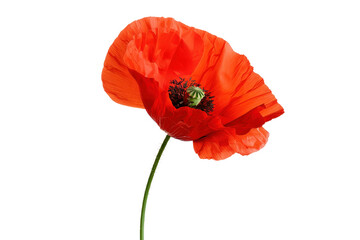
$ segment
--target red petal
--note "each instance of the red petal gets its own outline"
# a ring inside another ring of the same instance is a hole
[[[267,142],[269,135],[269,133],[262,127],[258,128],[255,128],[250,130],[247,134],[243,135],[237,135],[235,144],[232,145],[233,149],[238,153],[242,155],[248,155],[259,150],[264,147]]]
[[[232,156],[235,152],[232,145],[234,145],[235,137],[235,130],[230,128],[219,131],[217,131],[205,137],[195,141],[193,141],[193,146],[195,151],[201,159],[207,159],[222,160]]]
[[[171,78],[169,79],[162,78],[166,81],[165,86],[175,75],[186,75],[192,72],[201,58],[203,50],[203,43],[199,35],[191,28],[171,18],[164,18],[148,17],[133,22],[126,27],[118,36],[110,48],[105,61],[102,77],[104,88],[111,98],[118,103],[130,106],[143,108],[143,104],[140,97],[139,89],[135,80],[128,71],[129,68],[139,72],[145,77],[153,78],[160,72],[166,72],[171,71],[171,73],[161,73]]]
[[[231,121],[235,118],[239,117],[260,106],[264,106],[260,113],[264,118],[265,122],[270,120],[275,117],[279,116],[284,113],[283,109],[277,102],[277,100],[270,90],[265,84],[262,78],[256,73],[252,72],[249,77],[244,80],[241,86],[238,90],[233,96],[229,104],[221,113],[224,123]]]
[[[213,114],[219,114],[223,120],[224,125],[238,118],[259,106],[265,106],[261,113],[266,122],[280,115],[284,112],[283,108],[278,104],[276,99],[259,75],[253,72],[253,68],[246,57],[235,52],[226,41],[202,30],[195,29],[202,36],[204,43],[204,54],[192,76],[198,82],[215,96],[214,101],[215,108]]]
[[[265,119],[263,117],[260,112],[265,108],[264,106],[260,106],[250,111],[244,115],[240,117],[225,125],[226,127],[230,127],[235,129],[237,135],[243,135],[249,132],[251,129],[260,127],[265,123]]]
[[[102,77],[103,85],[104,89],[114,102],[121,104],[133,107],[144,108],[140,95],[138,85],[128,71],[128,69],[120,56],[124,54],[125,49],[120,48],[116,49],[113,44],[110,48],[105,60],[104,67],[102,73]]]
[[[180,30],[172,28],[163,28],[160,26],[154,29],[150,29],[146,32],[142,32],[133,37],[135,38],[129,42],[124,57],[124,61],[128,68],[137,72],[147,78],[153,78],[160,82],[161,87],[167,88],[171,79],[179,75],[181,76],[191,74],[197,65],[202,55],[203,49],[203,43],[200,37],[194,30],[194,29],[173,20],[180,28]],[[165,74],[168,78],[163,78]]]
[[[244,55],[241,55],[233,51],[229,44],[224,40],[215,36],[205,32],[205,36],[203,37],[204,43],[204,55],[193,74],[193,78],[201,84],[201,86],[210,91],[215,98],[214,99],[215,108],[213,114],[218,114],[227,106],[238,89],[245,80],[252,72],[252,68]]]
[[[229,128],[223,130],[217,131],[205,137],[200,139],[193,142],[194,149],[201,159],[206,159],[222,160],[229,157],[235,153],[239,153],[242,155],[247,155],[254,152],[259,150],[264,147],[267,141],[269,134],[263,127],[251,129],[246,135],[236,135],[235,129]]]

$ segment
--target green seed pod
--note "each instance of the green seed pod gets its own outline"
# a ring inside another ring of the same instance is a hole
[[[191,86],[186,90],[189,95],[188,100],[189,103],[188,106],[191,107],[197,106],[201,101],[204,98],[205,94],[201,88],[193,86]]]

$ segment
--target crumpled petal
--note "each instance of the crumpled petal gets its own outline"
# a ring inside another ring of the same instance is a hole
[[[223,110],[220,115],[221,115],[224,122],[225,123],[234,119],[260,106],[263,106],[263,108],[260,112],[261,116],[264,118],[265,122],[270,120],[284,113],[283,109],[277,102],[277,100],[270,90],[265,84],[263,79],[256,73],[252,72],[243,82],[240,88],[236,91],[232,97],[230,102]]]
[[[265,123],[265,119],[262,117],[261,112],[265,107],[264,106],[260,106],[256,108],[255,108],[247,113],[229,123],[228,122],[225,126],[227,127],[234,128],[236,132],[237,135],[243,135],[248,133],[251,129],[260,127]]]
[[[192,28],[184,29],[181,33],[172,30],[159,28],[161,29],[151,30],[138,34],[128,45],[124,56],[124,60],[128,68],[138,72],[144,76],[144,77],[156,79],[159,74],[163,75],[167,72],[170,71],[174,76],[191,74],[194,69],[197,65],[202,55],[203,49],[203,43],[199,35],[194,32]],[[167,84],[170,80],[166,79]]]
[[[214,103],[216,107],[214,110],[213,114],[220,114],[223,109],[228,105],[240,84],[249,76],[252,71],[252,68],[249,62],[244,55],[241,55],[233,51],[229,44],[224,40],[204,31],[203,37],[204,43],[204,54],[199,64],[193,74],[193,79],[200,83],[202,87],[210,91],[215,96]]]
[[[203,43],[199,35],[191,28],[171,18],[158,18],[148,17],[130,23],[118,36],[110,48],[106,57],[102,74],[103,85],[105,90],[114,101],[121,104],[135,107],[144,108],[137,82],[131,75],[127,69],[131,69],[143,75],[144,77],[157,79],[158,74],[169,77],[166,81],[161,82],[165,88],[170,80],[176,76],[190,74],[194,69],[198,63],[202,55],[203,49]]]
[[[226,124],[238,118],[259,106],[263,106],[262,115],[266,122],[280,115],[284,112],[283,108],[278,104],[275,97],[259,75],[253,72],[253,68],[247,58],[243,55],[236,53],[226,41],[222,39],[204,31],[196,29],[196,30],[202,38],[204,42],[204,54],[197,67],[192,75],[195,80],[201,84],[201,86],[208,90],[215,96],[214,100],[215,108],[213,114],[219,114],[224,124]]]
[[[125,48],[117,47],[113,44],[109,49],[108,53],[106,57],[102,74],[103,87],[106,92],[110,97],[114,101],[120,104],[125,105],[132,107],[143,108],[143,102],[141,99],[139,90],[137,82],[133,78],[128,71],[127,67],[124,63],[122,57],[125,52]]]
[[[236,152],[233,147],[235,141],[235,130],[230,128],[214,132],[204,137],[194,141],[193,142],[194,151],[198,154],[201,159],[207,159],[222,160],[227,158],[231,156]]]
[[[199,156],[200,158],[205,159],[223,160],[231,156],[235,153],[238,153],[242,155],[248,155],[259,150],[264,147],[268,139],[269,134],[263,127],[251,129],[247,134],[241,135],[237,135],[235,129],[231,128],[228,128],[218,131],[212,133],[207,136],[193,142],[193,146],[195,151]]]
[[[234,150],[238,153],[242,155],[248,155],[259,150],[264,147],[268,140],[269,134],[263,127],[259,127],[261,128],[255,128],[250,130],[247,134],[243,135],[236,135],[236,140],[232,146]]]

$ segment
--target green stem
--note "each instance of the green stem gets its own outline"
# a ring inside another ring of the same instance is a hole
[[[158,163],[163,152],[171,136],[167,135],[164,140],[159,150],[154,163],[150,174],[148,180],[145,191],[143,200],[141,213],[140,228],[140,240],[144,240],[144,227],[145,217],[146,205],[149,191],[151,186],[152,180],[156,170]]]

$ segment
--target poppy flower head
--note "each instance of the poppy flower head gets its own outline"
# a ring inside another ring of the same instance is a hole
[[[268,138],[268,132],[262,127],[265,122],[281,115],[284,111],[270,90],[259,75],[253,72],[253,68],[246,57],[235,52],[226,41],[202,30],[187,26],[170,18],[147,17],[129,24],[120,34],[110,48],[105,60],[102,78],[105,90],[113,100],[121,104],[145,109],[154,121],[169,135],[175,138],[186,141],[193,141],[195,152],[202,158],[220,160],[228,157],[235,153],[247,155],[260,149],[264,146]]]

